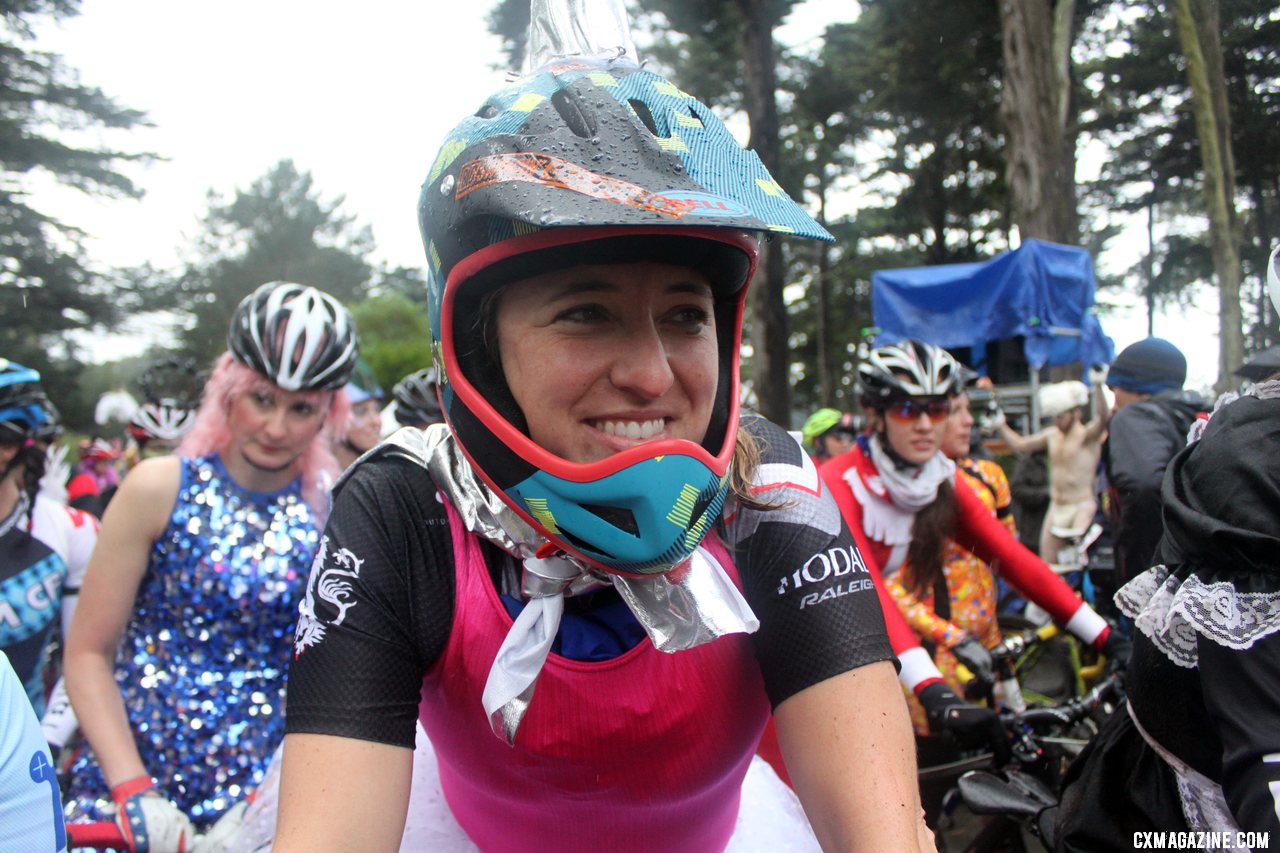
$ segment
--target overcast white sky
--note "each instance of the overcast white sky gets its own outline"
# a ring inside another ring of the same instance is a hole
[[[62,54],[85,83],[99,87],[125,105],[146,111],[156,127],[104,138],[105,143],[127,151],[150,150],[168,159],[130,173],[147,192],[141,201],[87,200],[77,193],[41,185],[35,204],[87,230],[91,255],[105,264],[173,266],[195,237],[210,188],[228,198],[287,156],[312,175],[323,198],[346,197],[342,209],[373,229],[379,259],[394,265],[421,265],[422,251],[414,218],[418,188],[445,133],[503,83],[504,75],[491,68],[500,58],[497,40],[486,32],[485,19],[492,0],[465,2],[370,0],[357,4],[318,0],[225,0],[217,4],[184,0],[83,0],[82,15],[40,30],[38,47]],[[1216,375],[1216,314],[1209,308],[1158,317],[1156,331],[1188,351],[1193,381],[1208,384]],[[856,16],[853,0],[806,0],[796,8],[778,38],[788,45],[818,36],[827,24]],[[1137,308],[1104,317],[1104,327],[1120,347],[1145,336],[1145,316]],[[133,328],[100,350],[101,358],[116,357],[145,349],[149,329]]]

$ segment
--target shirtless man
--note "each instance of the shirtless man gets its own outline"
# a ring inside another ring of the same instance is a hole
[[[1001,419],[998,426],[1000,435],[1016,454],[1026,454],[1047,450],[1050,462],[1050,503],[1040,535],[1040,557],[1049,562],[1056,562],[1059,551],[1069,543],[1054,531],[1082,531],[1088,527],[1097,509],[1095,480],[1110,411],[1100,383],[1093,385],[1098,415],[1088,423],[1084,423],[1090,390],[1083,382],[1073,381],[1044,386],[1040,389],[1039,400],[1042,413],[1055,418],[1054,425],[1029,436],[1020,435]]]

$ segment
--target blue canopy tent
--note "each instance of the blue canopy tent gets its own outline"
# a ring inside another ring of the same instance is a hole
[[[877,328],[876,345],[882,345],[910,337],[950,349],[968,348],[978,363],[990,342],[1020,337],[1034,386],[1040,367],[1080,363],[1082,374],[1093,364],[1108,364],[1114,359],[1114,343],[1103,332],[1095,312],[1095,282],[1091,258],[1085,249],[1029,239],[1018,248],[984,262],[878,271],[872,274],[872,321]]]

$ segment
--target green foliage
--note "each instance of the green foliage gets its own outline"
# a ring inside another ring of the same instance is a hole
[[[1152,265],[1155,271],[1150,297],[1159,305],[1187,301],[1193,288],[1210,282],[1213,270],[1207,252],[1201,184],[1201,163],[1185,69],[1172,20],[1154,0],[1123,0],[1092,21],[1081,39],[1087,59],[1079,66],[1089,97],[1082,115],[1085,129],[1105,143],[1109,153],[1098,180],[1090,189],[1094,208],[1125,213],[1155,209],[1159,231],[1170,235],[1158,240]],[[1226,74],[1241,230],[1243,269],[1259,288],[1267,249],[1280,235],[1280,108],[1280,25],[1273,0],[1221,0],[1219,5],[1224,70]],[[1249,342],[1253,349],[1265,348],[1278,338],[1266,312],[1254,311],[1256,324]],[[1136,269],[1132,278],[1146,288],[1145,276]]]
[[[353,312],[361,344],[361,358],[369,365],[382,388],[389,393],[394,384],[406,375],[431,365],[431,342],[429,324],[424,306],[397,292],[389,292],[365,300],[354,307]]]
[[[523,65],[530,15],[530,0],[498,0],[491,10],[487,19],[489,30],[502,39],[502,50],[507,61],[500,66],[513,70],[520,69]]]
[[[374,283],[370,289],[370,294],[377,295],[394,293],[402,296],[413,302],[418,309],[425,311],[428,303],[427,284],[424,270],[419,267],[408,267],[400,266],[393,268],[382,268],[377,272]]]
[[[143,113],[123,107],[96,88],[83,85],[57,55],[33,49],[33,25],[41,18],[61,19],[79,14],[79,0],[2,0],[0,8],[0,354],[40,370],[46,389],[68,418],[82,419],[87,405],[77,390],[81,365],[65,334],[70,330],[109,326],[138,302],[119,275],[97,269],[82,247],[83,231],[40,210],[33,200],[33,184],[50,180],[90,195],[134,199],[142,193],[120,169],[127,164],[147,161],[151,155],[129,153],[80,142],[103,131],[126,130],[148,124]]]
[[[272,281],[292,281],[317,287],[350,306],[364,297],[375,273],[367,258],[374,246],[369,228],[357,226],[353,218],[339,212],[343,199],[323,200],[315,191],[310,173],[298,171],[292,160],[285,159],[228,201],[210,192],[208,209],[196,247],[197,257],[166,290],[155,294],[156,305],[166,302],[189,318],[182,338],[183,350],[200,364],[208,364],[224,350],[227,330],[235,306],[259,285]]]

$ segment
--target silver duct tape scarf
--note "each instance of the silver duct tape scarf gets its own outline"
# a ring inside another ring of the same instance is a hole
[[[562,555],[540,559],[535,552],[547,541],[479,479],[446,426],[440,423],[424,429],[403,428],[386,439],[393,452],[426,468],[433,481],[459,515],[465,528],[523,561],[522,590],[529,600],[504,640],[491,668],[481,701],[494,733],[512,745],[563,616],[565,596],[591,591],[612,583],[657,649],[669,653],[689,649],[730,633],[755,633],[760,623],[723,567],[701,547],[676,571],[634,579],[600,572]]]

